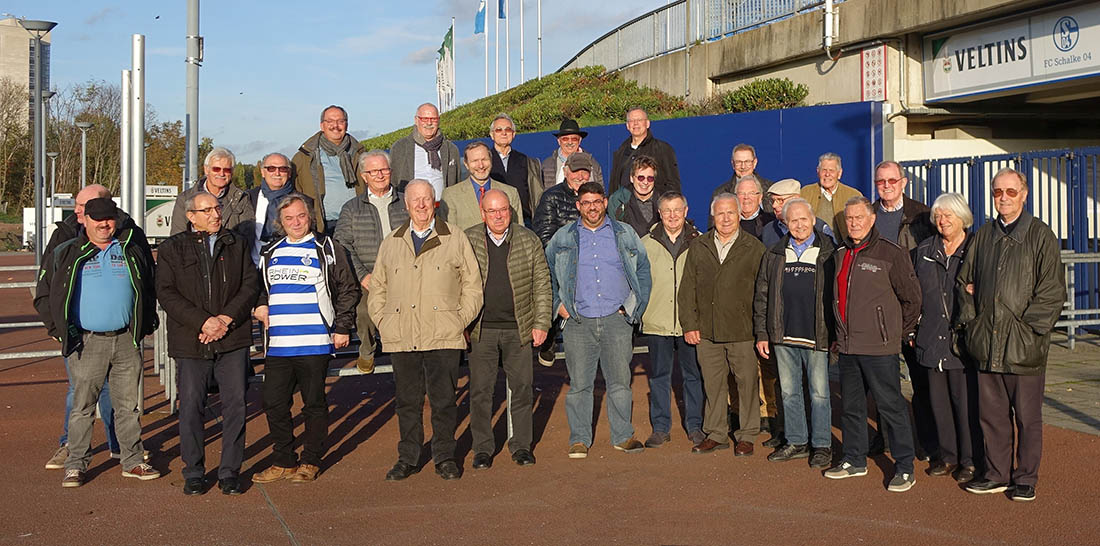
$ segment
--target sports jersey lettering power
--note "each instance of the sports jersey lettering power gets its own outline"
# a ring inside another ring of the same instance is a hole
[[[334,352],[331,333],[331,325],[326,322],[319,302],[331,303],[322,269],[325,265],[319,262],[313,234],[300,241],[295,243],[284,240],[275,247],[266,272],[269,285],[269,343],[267,352],[269,356],[287,357],[308,355],[329,354]]]

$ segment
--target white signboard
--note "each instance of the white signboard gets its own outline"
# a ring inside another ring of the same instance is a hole
[[[924,73],[925,95],[928,102],[967,98],[971,100],[982,98],[985,94],[1100,74],[1100,3],[1085,3],[930,35],[924,38]]]
[[[866,48],[861,51],[861,101],[886,101],[886,46],[883,44]]]

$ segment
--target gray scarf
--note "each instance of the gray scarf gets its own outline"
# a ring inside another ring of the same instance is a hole
[[[337,145],[325,138],[322,132],[318,131],[315,135],[308,140],[305,147],[309,148],[311,155],[310,168],[315,184],[318,188],[323,179],[319,155],[319,149],[324,151],[327,155],[338,157],[340,161],[341,169],[347,188],[354,188],[357,183],[355,171],[356,167],[351,163],[354,151],[362,145],[349,134],[345,134],[341,142]]]
[[[413,138],[415,143],[427,151],[430,167],[435,170],[441,171],[442,164],[439,152],[442,146],[443,140],[442,132],[437,132],[436,136],[430,140],[426,140],[415,127],[413,130]]]

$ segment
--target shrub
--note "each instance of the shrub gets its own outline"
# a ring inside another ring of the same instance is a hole
[[[801,106],[809,91],[805,84],[797,84],[786,78],[768,78],[755,80],[736,89],[722,96],[722,105],[729,112],[741,112],[787,108]]]

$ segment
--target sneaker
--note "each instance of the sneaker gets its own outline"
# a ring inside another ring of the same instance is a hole
[[[695,430],[688,433],[688,438],[692,445],[697,445],[703,442],[707,437],[703,431],[699,430]]]
[[[548,349],[539,351],[538,356],[538,360],[541,365],[545,367],[549,367],[553,366],[556,360],[556,352],[552,349]]]
[[[297,472],[298,467],[282,467],[273,465],[263,471],[252,476],[253,483],[268,483],[289,478]]]
[[[85,476],[85,472],[75,469],[70,469],[65,471],[65,475],[61,483],[62,487],[70,488],[83,486]]]
[[[810,456],[809,449],[806,444],[798,445],[786,444],[767,456],[767,460],[773,462],[780,462],[794,459],[807,458]]]
[[[813,448],[811,451],[811,455],[809,461],[809,466],[812,468],[828,468],[832,463],[832,453],[830,448]]]
[[[1036,494],[1034,486],[1024,485],[1016,485],[1013,489],[1011,496],[1011,500],[1019,502],[1029,502],[1035,500]]]
[[[903,492],[911,489],[915,482],[915,476],[910,473],[897,473],[891,480],[888,485],[887,490],[893,492]]]
[[[828,470],[824,474],[824,476],[831,479],[843,479],[853,477],[863,476],[867,474],[867,467],[857,467],[846,461]]]
[[[293,474],[288,479],[293,483],[305,483],[315,481],[319,472],[319,467],[311,464],[301,464]]]
[[[588,447],[584,444],[579,442],[571,445],[568,451],[568,457],[572,459],[577,459],[586,458],[588,453]]]
[[[60,446],[46,463],[44,468],[48,470],[60,469],[64,469],[64,464],[69,455],[69,449],[67,445],[68,444]]]
[[[1009,483],[996,482],[983,478],[970,481],[965,487],[966,491],[975,494],[991,494],[1005,492],[1009,487]]]
[[[615,445],[614,446],[615,449],[627,453],[638,453],[644,450],[645,446],[640,442],[633,438],[631,438],[623,442]]]
[[[121,460],[121,452],[110,452],[110,459]],[[150,459],[150,452],[147,450],[143,450],[143,461],[147,463]]]
[[[781,435],[773,435],[767,440],[762,443],[762,446],[769,448],[775,448],[783,446],[786,442],[785,438]]]
[[[130,469],[122,472],[122,477],[136,478],[143,481],[156,479],[161,476],[160,472],[156,470],[151,466],[146,463],[141,463]]]
[[[356,363],[356,367],[358,371],[364,374],[372,374],[375,366],[375,360],[373,355],[369,355],[369,356],[365,358],[361,357],[357,358]]]
[[[663,433],[654,431],[651,435],[644,443],[645,448],[656,448],[670,441],[670,436],[667,432]]]

